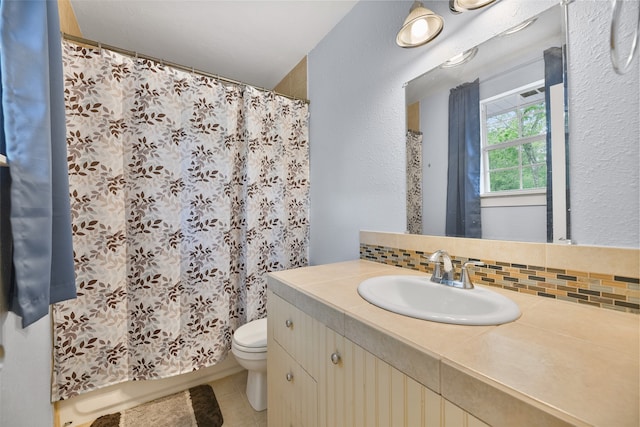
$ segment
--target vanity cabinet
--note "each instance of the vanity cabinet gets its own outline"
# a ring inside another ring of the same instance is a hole
[[[484,423],[444,399],[439,395],[411,378],[269,291],[268,298],[268,394],[268,425],[273,426],[309,426],[330,427],[383,426],[462,427],[487,427]]]
[[[278,344],[269,344],[268,351],[268,425],[273,426],[287,427],[292,426],[317,427],[318,423],[317,409],[318,405],[316,381]]]
[[[298,426],[311,427],[318,427],[318,405],[316,376],[320,350],[317,341],[311,340],[320,324],[269,291],[267,306],[268,314],[267,339],[268,347],[267,351],[268,397],[268,425],[282,427]]]

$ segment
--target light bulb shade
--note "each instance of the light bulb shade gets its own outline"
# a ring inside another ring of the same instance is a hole
[[[456,13],[460,13],[466,11],[478,9],[486,6],[492,3],[497,0],[449,0],[449,7],[452,12]]]
[[[439,68],[450,68],[459,66],[464,64],[470,61],[474,58],[478,51],[478,47],[477,46],[453,57],[441,64]]]
[[[425,44],[434,39],[443,29],[444,22],[441,16],[437,15],[429,9],[423,7],[421,2],[416,1],[412,7],[410,12],[405,20],[403,25],[397,35],[396,40],[397,45],[404,48],[408,48],[417,47]]]
[[[502,33],[501,36],[504,36],[516,33],[525,29],[534,23],[537,19],[537,17],[533,17],[535,18],[530,19],[507,30]]]

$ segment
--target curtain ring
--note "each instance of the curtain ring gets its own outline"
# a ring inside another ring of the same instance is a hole
[[[640,3],[638,6],[638,20],[636,23],[631,49],[629,55],[626,60],[625,64],[621,66],[616,49],[616,44],[615,29],[619,26],[620,10],[621,0],[611,0],[612,7],[610,37],[610,55],[613,68],[617,74],[622,75],[628,71],[633,60],[637,49],[639,35],[640,21]]]

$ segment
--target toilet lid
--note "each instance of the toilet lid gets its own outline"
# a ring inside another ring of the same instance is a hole
[[[260,319],[250,322],[242,326],[236,330],[233,336],[234,341],[240,346],[250,348],[266,348],[267,344],[267,318]]]

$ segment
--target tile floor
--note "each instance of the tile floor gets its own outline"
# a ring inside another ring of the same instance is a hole
[[[251,407],[246,397],[245,390],[247,375],[247,371],[243,371],[239,373],[210,383],[213,389],[221,409],[224,421],[224,427],[267,427],[267,411],[256,412]]]

